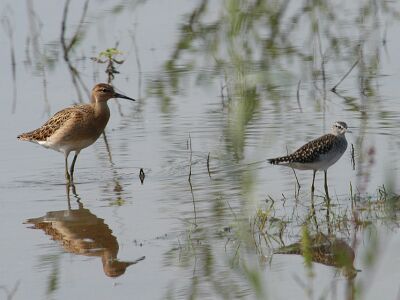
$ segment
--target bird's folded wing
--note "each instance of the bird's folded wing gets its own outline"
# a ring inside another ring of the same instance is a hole
[[[292,154],[292,160],[296,162],[307,163],[315,162],[319,157],[321,155],[325,154],[331,150],[334,145],[336,137],[331,134],[327,134],[309,142],[301,147]]]

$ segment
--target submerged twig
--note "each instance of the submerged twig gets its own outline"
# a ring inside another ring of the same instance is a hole
[[[353,170],[355,170],[355,152],[353,142],[351,145],[351,159]]]
[[[296,180],[297,186],[297,191],[296,189],[297,193],[297,197],[296,195],[296,191],[295,194],[295,198],[298,199],[298,197],[301,186],[298,179],[296,172],[294,168],[292,168],[292,170],[294,174]]]
[[[318,46],[319,52],[321,59],[321,69],[323,84],[323,94],[324,102],[326,99],[326,82],[325,63],[325,58],[322,51],[322,46],[321,39],[320,35],[319,26],[317,26],[317,30]]]
[[[351,67],[348,71],[339,81],[331,90],[331,91],[335,93],[336,91],[336,89],[343,80],[348,76],[358,63],[359,61],[359,57],[356,61]]]
[[[76,90],[79,102],[82,102],[82,96],[78,85],[79,83],[89,97],[89,91],[82,80],[78,71],[72,64],[70,60],[69,55],[70,51],[76,42],[78,41],[87,11],[89,1],[87,0],[86,1],[83,8],[81,18],[75,33],[68,44],[66,41],[65,34],[66,27],[66,23],[70,1],[71,0],[67,0],[64,7],[63,16],[61,26],[61,34],[60,39],[63,51],[63,56],[64,60],[67,64],[70,71],[73,84]]]
[[[108,141],[105,131],[104,130],[102,134],[104,142],[106,146],[106,150],[108,154],[109,159],[111,166],[114,166],[114,163],[113,163],[111,151]]]
[[[207,158],[207,169],[209,177],[211,178],[210,167],[209,162],[210,164],[210,153],[209,151]]]
[[[13,84],[13,94],[12,109],[12,113],[14,114],[16,110],[17,94],[17,88],[16,81],[17,83],[16,74],[16,61],[15,56],[13,27],[8,17],[4,16],[2,19],[2,24],[10,43],[11,68],[12,72]]]
[[[190,191],[191,193],[193,206],[194,216],[194,226],[197,227],[197,218],[196,205],[192,184],[190,179],[189,181]]]
[[[44,112],[48,115],[46,116],[50,116],[50,105],[48,100],[47,87],[47,80],[45,68],[43,68],[43,74],[42,72],[43,78],[42,82],[43,86],[44,101],[45,105],[45,110]]]
[[[221,99],[222,107],[225,107],[225,100],[224,102],[225,98],[224,93],[223,91],[226,86],[222,84],[222,83],[221,81],[220,88],[220,95]]]
[[[297,87],[297,101],[300,112],[303,112],[302,109],[300,101],[300,90],[301,80],[299,80]]]
[[[189,172],[188,179],[189,183],[191,181],[192,169],[192,150],[191,137],[189,132],[189,138],[187,142],[188,147],[190,152],[190,157]]]
[[[123,60],[120,61],[116,59],[113,59],[109,61],[109,62],[106,69],[106,72],[108,76],[108,83],[112,85],[112,80],[115,78],[114,74],[119,74],[119,71],[116,70],[115,67],[114,63],[119,64],[121,64],[125,61]],[[124,115],[122,111],[122,107],[118,99],[114,99],[117,101],[115,101],[117,105],[118,111],[121,117],[125,116]],[[116,42],[115,45],[115,49],[117,49],[119,42]]]
[[[225,70],[224,71],[224,84],[221,83],[221,90],[220,88],[221,98],[222,108],[224,108],[227,106],[227,102],[229,103],[231,100],[231,96],[229,88],[228,79],[228,77]],[[226,95],[227,101],[225,103],[225,99],[224,90],[226,90]]]
[[[301,186],[298,179],[296,172],[294,168],[291,168],[294,174],[297,184],[297,194],[298,196]],[[289,155],[289,152],[287,147],[286,145],[287,155]],[[297,200],[296,194],[296,190],[295,193],[295,197]]]
[[[190,158],[189,171],[188,180],[190,188],[190,190],[192,198],[194,214],[194,224],[196,228],[197,226],[197,219],[196,206],[191,179],[192,171],[192,146],[190,132],[189,135],[189,139],[187,142],[188,147],[190,151]]]
[[[138,100],[142,99],[141,98],[141,94],[142,78],[142,70],[139,56],[139,52],[137,44],[135,35],[136,31],[136,24],[134,27],[134,30],[131,34],[132,41],[135,53],[136,65],[137,65],[138,73]]]
[[[237,216],[235,212],[232,208],[228,200],[225,199],[226,203],[227,203],[229,208],[232,213],[233,217],[234,215],[235,221],[238,221]]]

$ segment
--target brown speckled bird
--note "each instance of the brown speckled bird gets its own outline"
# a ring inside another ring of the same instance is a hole
[[[313,170],[312,193],[314,192],[314,185],[315,175],[318,170],[323,170],[324,174],[325,184],[324,184],[327,197],[329,197],[327,182],[327,169],[332,165],[337,162],[347,149],[347,141],[345,135],[347,131],[347,124],[344,122],[338,121],[333,124],[331,133],[322,136],[305,144],[293,153],[289,155],[268,160],[271,164],[287,166],[293,168],[303,170]]]
[[[73,175],[75,163],[78,155],[81,150],[89,146],[95,142],[104,130],[110,116],[110,111],[106,102],[112,98],[122,98],[134,101],[132,98],[116,93],[111,85],[102,83],[93,86],[91,97],[91,104],[75,105],[64,109],[58,112],[44,124],[39,128],[30,132],[24,133],[18,136],[19,140],[37,143],[43,146],[63,153],[65,157],[65,175],[68,183],[73,182]],[[68,156],[72,151],[76,152],[68,173]]]

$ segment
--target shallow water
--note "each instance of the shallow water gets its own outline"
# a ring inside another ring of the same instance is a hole
[[[82,151],[76,164],[76,190],[67,192],[64,177],[64,162],[61,154],[16,139],[17,134],[36,128],[63,107],[88,99],[83,88],[77,92],[59,43],[64,6],[50,1],[6,1],[0,5],[3,16],[0,53],[3,108],[0,113],[1,119],[0,233],[3,238],[0,267],[2,293],[14,299],[91,299],[221,298],[320,299],[396,299],[399,295],[400,263],[396,254],[400,246],[399,221],[399,189],[397,185],[400,108],[398,102],[399,67],[397,34],[400,24],[393,12],[400,10],[398,3],[388,10],[380,1],[375,7],[363,2],[354,6],[342,4],[342,14],[330,5],[308,8],[296,2],[252,3],[237,1],[188,3],[184,1],[90,2],[81,29],[83,33],[68,56],[88,89],[98,82],[106,81],[105,66],[89,59],[117,43],[123,60],[113,82],[120,92],[135,98],[136,102],[110,100],[111,118],[106,130],[109,149],[101,138],[92,146]],[[292,169],[267,164],[266,159],[295,150],[305,142],[327,132],[335,120],[346,121],[353,133],[347,134],[349,145],[354,144],[355,169],[352,165],[351,147],[328,172],[331,206],[324,200],[323,173],[317,173],[313,211],[310,192],[312,171],[296,171],[301,187],[298,193]],[[315,262],[308,267],[307,256],[277,253],[283,247],[305,240],[304,225],[311,241],[319,233],[330,237],[329,241],[343,241],[354,253],[354,268],[360,271],[348,276],[336,266]],[[71,1],[65,28],[67,41],[78,28],[84,6],[80,1]],[[358,64],[339,86],[336,94],[329,91],[358,59]],[[146,175],[143,184],[138,180],[141,167]],[[15,81],[12,70],[11,51],[15,58]],[[265,225],[259,227],[261,216],[265,216]],[[311,30],[313,20],[320,30]],[[123,262],[137,262],[126,267]]]

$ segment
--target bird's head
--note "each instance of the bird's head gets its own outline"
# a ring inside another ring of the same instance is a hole
[[[347,131],[348,133],[348,128],[346,123],[341,121],[337,121],[333,124],[332,129],[332,133],[335,135],[344,135]]]
[[[104,83],[98,83],[100,84],[96,84],[92,90],[92,102],[105,102],[110,99],[113,98],[120,98],[127,99],[132,101],[136,101],[135,100],[127,96],[117,93],[111,85]]]

